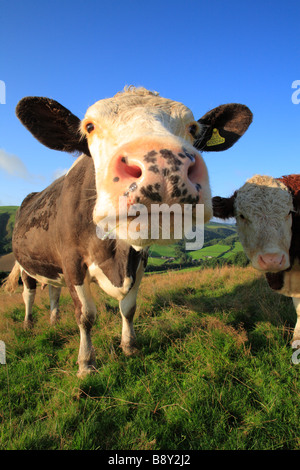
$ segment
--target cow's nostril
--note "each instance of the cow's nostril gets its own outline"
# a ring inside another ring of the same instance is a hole
[[[132,164],[128,163],[128,161],[126,157],[122,157],[119,161],[118,168],[119,172],[124,176],[129,176],[137,179],[141,177],[142,173],[142,169],[137,165]]]
[[[197,159],[195,162],[191,163],[188,169],[187,176],[190,181],[190,182],[194,183],[194,184],[198,182],[199,178],[199,167]]]
[[[141,168],[135,165],[126,165],[124,169],[127,174],[135,178],[140,178],[141,174],[142,176],[142,172]]]

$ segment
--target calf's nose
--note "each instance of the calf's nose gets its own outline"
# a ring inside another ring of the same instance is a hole
[[[286,258],[284,254],[280,253],[265,253],[267,254],[259,255],[258,257],[258,261],[260,268],[267,271],[280,270],[285,269],[286,262]]]

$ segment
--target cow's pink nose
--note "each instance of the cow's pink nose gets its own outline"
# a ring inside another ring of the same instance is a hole
[[[114,197],[126,196],[129,205],[137,202],[145,204],[164,202],[168,204],[179,203],[193,204],[200,203],[202,184],[205,180],[207,174],[206,165],[197,151],[188,145],[183,146],[181,142],[174,139],[157,137],[153,138],[145,137],[130,142],[120,147],[110,162],[108,168],[107,176],[108,186],[107,190],[113,193]]]
[[[276,253],[266,253],[266,254],[258,256],[258,262],[260,267],[264,270],[280,270],[284,268],[286,263],[285,255],[284,254]]]

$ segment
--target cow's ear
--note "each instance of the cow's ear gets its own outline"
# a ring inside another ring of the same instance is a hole
[[[83,153],[90,156],[90,154],[86,138],[80,133],[80,120],[66,108],[56,101],[48,98],[40,97],[24,97],[18,104],[16,108],[16,114],[24,126],[33,134],[36,139],[49,148],[72,153],[77,152]]]
[[[194,146],[199,150],[204,151],[222,151],[229,148],[245,133],[252,121],[253,117],[252,113],[247,106],[240,104],[233,103],[219,106],[206,113],[202,118],[198,120],[201,127],[201,131],[195,138]]]
[[[296,214],[300,216],[300,190],[294,195],[293,200],[294,206],[296,213]]]
[[[217,196],[216,196],[212,198],[213,212],[214,217],[220,218],[223,219],[227,219],[233,217],[234,217],[234,201],[236,196],[236,192],[229,198],[225,198]]]

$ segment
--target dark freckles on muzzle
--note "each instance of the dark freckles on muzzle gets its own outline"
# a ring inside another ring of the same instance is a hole
[[[181,151],[175,153],[173,150],[169,149],[152,150],[143,156],[142,160],[147,174],[152,174],[151,181],[147,178],[139,182],[139,179],[142,174],[142,170],[135,165],[129,165],[127,157],[122,157],[121,162],[124,166],[125,172],[129,174],[136,180],[131,182],[123,195],[131,198],[131,202],[139,203],[145,198],[155,203],[162,203],[164,199],[163,194],[167,186],[171,198],[182,204],[198,204],[200,197],[201,183],[194,181],[197,171],[197,155],[190,152],[182,146]],[[120,178],[116,175],[112,182],[118,182]]]

